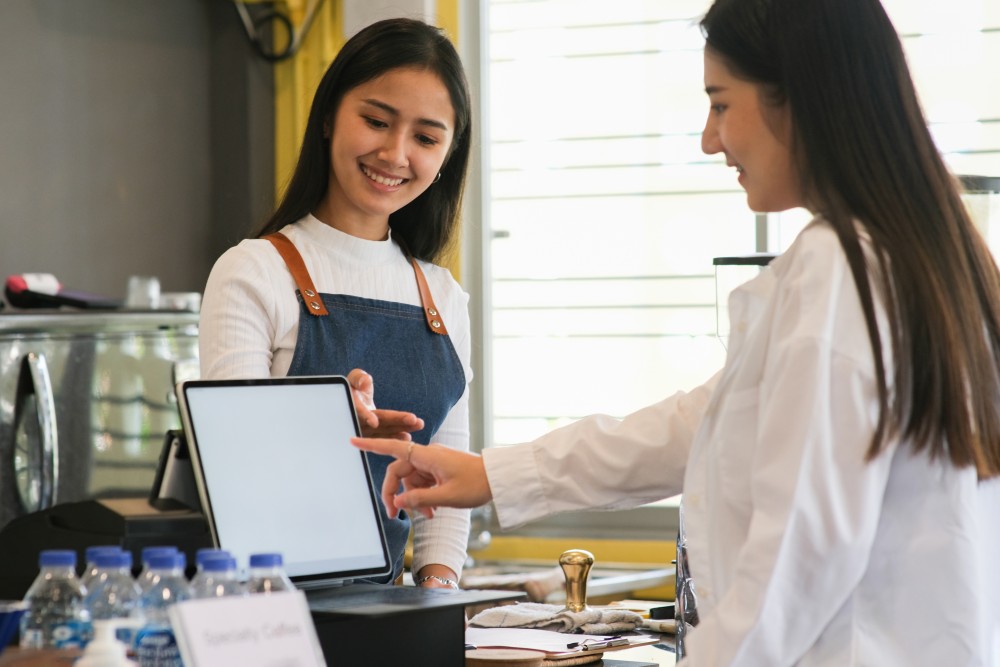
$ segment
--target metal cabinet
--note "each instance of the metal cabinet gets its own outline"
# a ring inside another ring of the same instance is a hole
[[[186,312],[38,312],[0,315],[0,528],[17,516],[60,503],[94,498],[144,495],[149,492],[166,431],[181,427],[174,389],[176,382],[198,376],[197,314]]]

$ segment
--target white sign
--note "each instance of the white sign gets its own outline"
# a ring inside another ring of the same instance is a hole
[[[324,667],[325,662],[304,594],[299,591],[281,593],[191,600],[178,603],[168,610],[180,650],[185,667],[216,667],[220,665],[239,665],[243,667]]]

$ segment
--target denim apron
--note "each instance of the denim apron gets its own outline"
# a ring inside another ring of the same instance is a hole
[[[298,335],[288,375],[346,375],[354,368],[364,369],[374,379],[376,404],[379,408],[412,412],[424,420],[424,429],[411,434],[415,443],[427,444],[465,391],[465,372],[430,293],[423,273],[414,259],[409,257],[420,293],[422,306],[337,294],[317,294],[301,255],[289,239],[279,232],[266,237],[280,253],[296,282],[300,313]],[[405,547],[411,524],[409,516],[401,511],[395,520],[387,517],[383,504],[378,504],[394,569],[385,583],[392,581],[402,573]],[[380,491],[391,457],[366,453],[376,492]]]

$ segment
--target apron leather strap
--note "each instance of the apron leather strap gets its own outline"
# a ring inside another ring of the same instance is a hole
[[[420,295],[421,302],[428,326],[431,332],[443,335],[447,335],[447,330],[432,297],[424,275],[415,258],[409,257],[411,264],[413,267]]]
[[[281,231],[262,237],[272,243],[285,262],[312,316],[325,316],[329,314],[314,286],[307,268],[301,255],[290,240]],[[447,335],[448,331],[435,304],[425,277],[416,259],[407,254],[414,271],[423,310],[429,330],[434,334]]]
[[[286,236],[279,232],[274,233],[263,237],[272,243],[285,262],[311,315],[316,316],[328,316],[328,311],[313,284],[303,258],[294,245]]]

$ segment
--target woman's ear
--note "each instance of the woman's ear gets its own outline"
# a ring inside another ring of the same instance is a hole
[[[326,139],[330,139],[332,136],[332,118],[329,116],[327,116],[323,124],[323,137]]]

